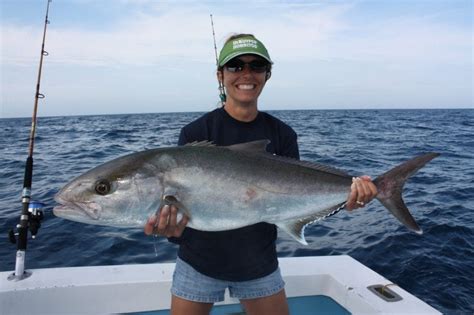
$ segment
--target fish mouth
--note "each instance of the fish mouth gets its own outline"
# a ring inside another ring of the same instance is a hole
[[[65,199],[59,195],[54,196],[55,201],[60,204],[53,208],[53,215],[67,219],[76,220],[80,220],[80,218],[99,220],[102,208],[100,205],[94,202],[84,202],[72,201]]]

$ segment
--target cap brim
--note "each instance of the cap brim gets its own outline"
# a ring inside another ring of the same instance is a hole
[[[253,50],[248,50],[250,51],[237,51],[230,54],[219,63],[219,66],[224,66],[227,62],[236,57],[243,55],[256,55],[261,57],[266,60],[271,64],[273,64],[273,62],[266,56]]]

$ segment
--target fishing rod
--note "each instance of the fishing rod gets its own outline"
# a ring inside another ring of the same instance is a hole
[[[219,95],[222,107],[224,105],[226,101],[226,96],[225,92],[224,87],[221,80],[218,80],[219,86]],[[216,61],[216,66],[219,67],[218,60],[217,48],[216,44],[215,33],[214,29],[213,18],[212,14],[210,14],[210,17],[212,29],[214,44],[215,55]]]
[[[16,227],[18,232],[14,233],[12,229],[9,234],[10,240],[17,245],[15,272],[7,279],[12,280],[21,280],[31,275],[31,273],[25,271],[25,257],[27,245],[28,234],[28,230],[30,231],[33,239],[34,239],[40,227],[40,222],[43,218],[42,203],[30,201],[31,195],[32,178],[33,172],[33,162],[34,144],[37,121],[37,116],[38,100],[46,97],[40,91],[40,86],[43,61],[43,57],[48,56],[48,52],[44,50],[47,26],[50,22],[48,18],[49,10],[49,6],[52,0],[48,0],[47,5],[44,26],[42,43],[39,66],[34,105],[29,141],[28,155],[26,162],[22,194],[22,212],[20,218],[20,222]]]

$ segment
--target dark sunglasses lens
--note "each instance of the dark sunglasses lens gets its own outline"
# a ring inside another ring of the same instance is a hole
[[[229,72],[239,72],[243,70],[246,64],[248,64],[251,70],[252,71],[258,73],[262,73],[268,70],[268,62],[267,62],[263,60],[254,60],[248,63],[246,63],[243,61],[239,59],[233,59],[226,64],[225,67]]]
[[[250,69],[254,71],[254,72],[261,73],[267,71],[268,65],[269,64],[265,61],[261,60],[254,60],[249,63]]]
[[[246,64],[239,59],[235,59],[230,61],[225,65],[225,68],[230,72],[237,72],[242,71],[245,65]]]

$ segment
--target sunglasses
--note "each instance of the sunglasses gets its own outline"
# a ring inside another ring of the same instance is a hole
[[[238,72],[243,71],[245,65],[249,65],[248,66],[252,72],[259,73],[263,73],[269,70],[269,64],[267,61],[259,59],[253,60],[250,62],[245,62],[240,59],[235,58],[226,63],[224,66],[227,71],[235,73]]]

